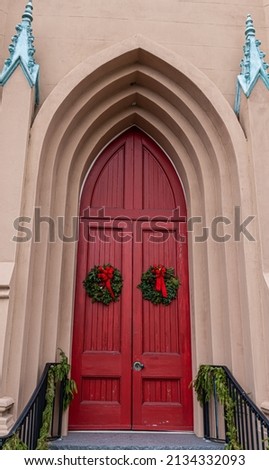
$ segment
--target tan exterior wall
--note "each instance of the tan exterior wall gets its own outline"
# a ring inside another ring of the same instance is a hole
[[[5,56],[4,50],[5,36],[5,31],[7,15],[8,4],[8,0],[1,0],[0,3],[0,59],[1,67]]]
[[[1,106],[2,134],[0,154],[7,172],[0,174],[0,187],[5,188],[6,202],[0,206],[0,215],[5,221],[0,263],[0,312],[4,320],[2,333],[5,343],[0,352],[1,393],[15,399],[15,414],[26,402],[46,361],[54,361],[59,346],[70,356],[71,352],[76,256],[76,244],[48,243],[48,230],[44,229],[40,243],[29,242],[15,245],[11,241],[13,231],[12,220],[21,214],[32,219],[29,228],[33,229],[34,207],[40,207],[43,215],[52,217],[65,216],[65,233],[70,233],[72,217],[77,216],[80,193],[84,178],[92,163],[109,141],[132,125],[138,126],[157,141],[174,163],[185,189],[189,216],[202,216],[204,225],[209,227],[215,216],[225,216],[234,221],[234,206],[241,207],[241,219],[255,215],[250,229],[256,240],[252,243],[243,238],[238,243],[232,237],[229,243],[217,243],[210,237],[206,243],[196,243],[193,236],[201,234],[198,226],[189,236],[189,251],[193,376],[201,363],[227,364],[238,380],[259,404],[269,399],[268,321],[266,314],[269,310],[268,242],[266,237],[268,189],[262,194],[258,188],[269,184],[265,173],[267,141],[266,126],[258,121],[268,122],[268,109],[262,101],[265,89],[258,87],[251,100],[242,100],[240,122],[231,108],[244,40],[244,26],[247,13],[251,13],[264,51],[267,43],[266,11],[262,1],[177,1],[147,0],[49,1],[34,3],[34,31],[37,62],[41,65],[41,104],[32,123],[33,93],[19,68],[3,89]],[[25,0],[8,1],[8,16],[6,22],[5,51],[24,10]],[[201,433],[201,411],[195,402],[195,432]],[[234,224],[226,229],[233,236]]]
[[[2,91],[2,97],[0,109],[0,133],[1,149],[0,154],[1,170],[1,198],[0,203],[1,227],[0,285],[0,316],[1,320],[0,357],[0,394],[7,394],[6,381],[6,375],[8,370],[10,346],[13,340],[17,344],[17,337],[23,330],[23,323],[14,328],[13,317],[13,301],[16,293],[15,280],[17,246],[12,240],[14,233],[13,222],[21,212],[26,155],[28,151],[29,133],[34,107],[34,92],[29,86],[20,68],[17,68],[14,73],[12,79],[8,81]],[[22,355],[22,350],[19,346],[17,354]],[[21,93],[17,93],[19,87]]]

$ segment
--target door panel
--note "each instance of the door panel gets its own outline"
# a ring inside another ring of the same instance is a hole
[[[192,410],[192,395],[185,393],[191,380],[191,373],[189,352],[185,347],[185,336],[189,334],[188,322],[189,317],[188,292],[185,287],[180,287],[178,297],[180,301],[173,301],[169,306],[159,305],[154,305],[138,296],[133,309],[133,323],[134,327],[133,340],[133,361],[140,361],[144,366],[141,372],[133,371],[133,429],[142,429],[171,430],[192,429],[192,418],[191,413],[186,413],[185,409]],[[159,264],[174,268],[180,279],[185,278],[184,246],[183,248],[185,225],[180,220],[170,223],[154,220],[158,225],[158,230],[156,234],[156,225],[152,228],[151,223],[141,223],[142,243],[136,247],[136,255],[134,263],[134,288],[140,280],[141,273],[147,270],[150,265]]]
[[[72,368],[72,376],[77,381],[79,391],[70,408],[70,429],[192,430],[192,393],[188,386],[191,380],[191,360],[187,248],[186,231],[186,208],[184,195],[180,182],[170,161],[154,142],[138,130],[132,129],[111,143],[96,162],[85,183],[81,199],[80,212],[81,218],[78,251]],[[169,306],[155,305],[143,300],[141,292],[137,287],[140,282],[142,273],[154,264],[161,264],[174,268],[182,283],[177,298]],[[119,302],[107,306],[97,303],[93,304],[86,294],[82,283],[93,265],[111,264],[120,269],[123,277],[123,287]],[[145,367],[138,372],[131,367],[136,360]]]
[[[105,227],[96,229],[96,221],[84,220],[82,229],[84,234],[80,237],[79,254],[77,292],[77,304],[74,328],[73,361],[72,374],[78,385],[79,393],[70,409],[70,429],[131,429],[131,398],[130,394],[131,384],[131,352],[130,347],[131,325],[131,304],[130,279],[125,274],[127,266],[131,265],[132,259],[132,243],[119,243],[118,239],[123,236],[123,229],[115,228],[112,223],[106,223]],[[126,280],[120,302],[113,303],[108,306],[98,303],[92,303],[90,298],[86,296],[82,284],[87,274],[93,266],[107,263],[107,260],[121,271]]]

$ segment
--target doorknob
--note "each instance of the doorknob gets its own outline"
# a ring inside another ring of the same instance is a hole
[[[133,369],[136,371],[140,371],[144,368],[144,364],[140,363],[142,362],[136,361],[133,364]]]

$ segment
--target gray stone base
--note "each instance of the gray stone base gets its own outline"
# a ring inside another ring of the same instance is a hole
[[[202,438],[198,438],[194,433],[144,432],[71,432],[66,436],[59,440],[50,443],[50,449],[55,450],[77,450],[81,449],[88,450],[140,450],[170,450],[224,450],[224,444],[207,441]]]

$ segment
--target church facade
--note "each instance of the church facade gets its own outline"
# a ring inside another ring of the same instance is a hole
[[[262,0],[163,1],[159,0],[46,1],[2,0],[0,4],[0,129],[1,187],[0,293],[0,433],[6,433],[26,403],[35,387],[46,362],[57,361],[59,347],[69,356],[72,375],[78,384],[78,393],[66,419],[66,429],[194,430],[197,435],[202,435],[202,412],[189,386],[201,364],[226,365],[258,406],[269,414],[269,250],[268,235],[269,166],[268,162],[269,80],[265,53],[269,50],[269,6]],[[111,291],[116,270],[121,274],[122,286],[117,300],[112,290],[109,303],[91,301],[85,289],[85,278],[94,268],[99,270],[100,289]],[[138,286],[144,273],[158,269],[159,281],[151,284],[151,296],[159,294],[160,303],[146,300]],[[180,284],[174,299],[162,284],[170,268]]]

